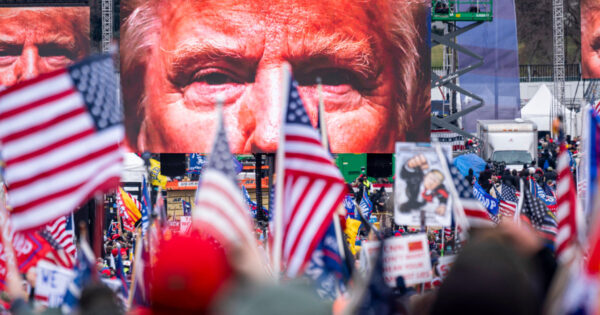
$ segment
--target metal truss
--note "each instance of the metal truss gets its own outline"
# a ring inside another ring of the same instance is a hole
[[[445,117],[441,118],[433,116],[431,117],[432,126],[447,129],[468,138],[475,137],[469,133],[464,131],[454,124],[458,119],[480,108],[484,105],[484,99],[473,93],[468,91],[453,83],[453,80],[464,74],[473,70],[483,64],[483,57],[460,45],[458,45],[454,39],[458,36],[482,24],[484,22],[475,22],[461,28],[456,27],[453,31],[443,35],[431,34],[432,43],[432,47],[439,45],[443,45],[448,47],[456,52],[460,52],[478,60],[473,64],[465,66],[443,76],[439,76],[432,70],[432,88],[437,87],[445,87],[451,90],[470,97],[477,102],[476,104]]]

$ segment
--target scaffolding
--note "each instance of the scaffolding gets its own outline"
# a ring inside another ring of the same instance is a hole
[[[102,12],[101,25],[102,36],[101,45],[101,51],[104,53],[108,53],[111,51],[111,47],[113,34],[113,0],[102,0],[101,5],[101,14]]]
[[[564,116],[565,98],[565,67],[564,44],[564,0],[553,0],[553,34],[554,64],[554,95],[555,97],[551,108],[550,127],[554,118],[560,115]]]

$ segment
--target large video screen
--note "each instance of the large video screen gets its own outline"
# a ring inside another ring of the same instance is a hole
[[[120,35],[121,77],[128,143],[133,150],[163,153],[210,152],[217,121],[216,99],[223,98],[225,123],[233,153],[275,152],[279,136],[283,90],[282,67],[289,64],[312,123],[317,125],[319,95],[324,101],[324,120],[327,128],[331,150],[336,153],[393,153],[395,141],[428,141],[430,129],[430,55],[427,32],[427,14],[429,1],[421,0],[216,0],[196,1],[174,0],[143,1],[125,0],[120,2],[122,19]],[[318,93],[317,78],[322,79],[322,92]]]
[[[34,77],[40,74],[63,68],[88,55],[90,50],[90,12],[89,7],[0,7],[0,90],[23,80]]]
[[[580,0],[581,24],[581,45],[582,75],[584,79],[596,79],[600,78],[600,1],[596,0]]]

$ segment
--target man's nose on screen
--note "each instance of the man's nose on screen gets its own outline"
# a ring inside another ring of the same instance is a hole
[[[249,138],[247,144],[252,152],[276,152],[279,138],[282,107],[284,102],[284,82],[287,82],[284,77],[284,69],[287,67],[285,71],[289,71],[289,65],[284,64],[276,66],[261,69],[257,72],[256,79],[251,91],[248,104],[249,108],[253,114],[254,131]]]
[[[40,58],[38,50],[34,45],[30,47],[25,47],[22,52],[18,59],[14,69],[15,73],[15,83],[29,79],[35,77],[39,74]]]

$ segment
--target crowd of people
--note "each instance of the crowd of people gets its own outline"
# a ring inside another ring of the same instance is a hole
[[[351,254],[346,243],[343,250],[347,255],[344,264],[348,269],[344,290],[333,300],[320,298],[308,279],[284,279],[278,282],[271,281],[270,271],[251,249],[225,247],[209,235],[196,233],[178,235],[167,228],[158,230],[160,236],[150,259],[152,267],[142,267],[148,292],[144,292],[145,298],[138,301],[140,291],[127,299],[121,292],[110,289],[97,281],[83,287],[77,312],[81,314],[129,313],[146,314],[208,313],[213,314],[341,314],[364,313],[369,309],[384,314],[538,314],[550,312],[549,293],[556,285],[553,281],[559,267],[552,249],[531,227],[518,225],[511,220],[501,220],[495,229],[470,229],[468,240],[461,237],[456,226],[433,228],[395,225],[391,217],[388,223],[369,224],[359,232],[354,245],[359,246],[378,237],[383,239],[425,233],[429,244],[432,280],[418,285],[406,286],[402,277],[398,277],[396,287],[392,288],[376,280],[378,270],[374,266],[371,271],[360,269],[361,251]],[[522,178],[525,185],[532,178],[551,195],[555,192],[557,147],[548,137],[539,141],[539,160],[523,166],[522,170],[509,170],[500,165],[488,164],[483,172],[476,174],[471,170],[465,178],[471,185],[477,183],[493,196],[500,196],[502,184],[518,189]],[[101,257],[96,257],[96,270],[100,280],[120,280],[118,273],[121,267],[128,288],[134,280],[136,238],[133,233],[111,228],[105,236]],[[2,314],[21,314],[50,313],[58,310],[42,308],[35,300],[36,275],[34,269],[17,280],[18,285],[11,285],[11,278],[7,277],[7,288],[3,295]],[[377,189],[366,175],[362,174],[349,186],[357,205],[365,195],[371,199],[375,212],[388,213],[390,194],[385,189],[386,184]],[[578,161],[578,140],[569,141],[573,172]],[[265,231],[258,229],[255,234],[263,253],[268,244]],[[440,265],[441,257],[455,257],[451,269],[443,274]],[[380,184],[388,181],[379,179]]]

